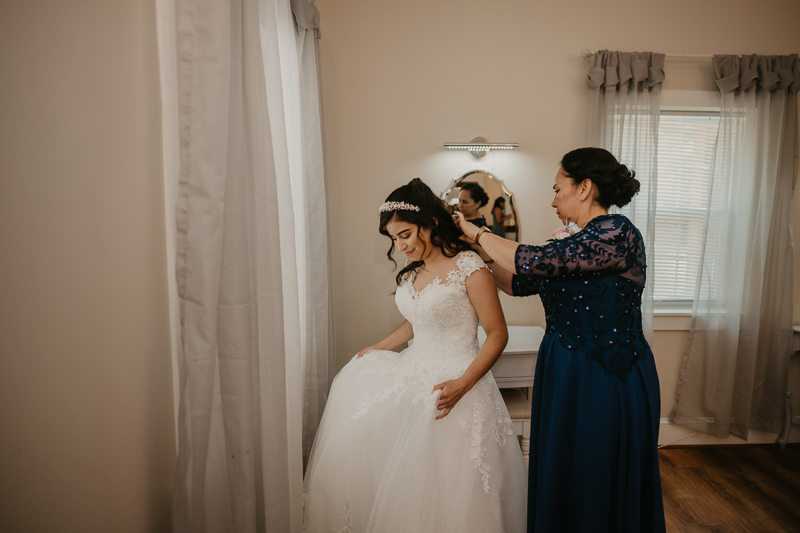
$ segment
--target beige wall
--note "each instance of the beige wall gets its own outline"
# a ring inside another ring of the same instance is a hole
[[[0,1],[0,272],[0,531],[9,532],[152,532],[169,530],[171,490],[175,453],[167,300],[160,129],[160,106],[154,0],[45,2],[36,0]]]
[[[175,453],[166,291],[158,77],[153,0],[51,2],[10,0],[0,3],[0,303],[0,529],[4,531],[167,531]],[[784,53],[800,51],[799,4],[793,0],[770,2],[672,2],[665,4],[574,2],[526,2],[317,0],[323,17],[322,68],[332,215],[339,366],[358,350],[391,330],[401,320],[392,302],[393,279],[384,255],[388,243],[376,232],[376,209],[391,189],[417,175],[439,190],[466,170],[482,166],[503,178],[519,199],[525,241],[544,240],[556,221],[549,207],[550,183],[560,154],[585,142],[586,64],[577,54],[584,47],[688,53]],[[658,331],[654,342],[666,414],[672,401],[685,332]],[[520,143],[522,149],[474,161],[468,154],[442,151],[441,142],[466,140],[475,135]],[[537,300],[503,299],[510,324],[544,324]],[[694,66],[670,66],[666,88],[699,89]],[[800,384],[800,369],[795,361],[791,380]],[[725,24],[713,22],[725,11]]]
[[[523,242],[543,242],[558,222],[550,208],[552,180],[561,154],[587,143],[588,92],[585,81],[588,65],[580,56],[581,49],[647,50],[675,54],[753,53],[780,54],[800,52],[800,34],[796,30],[800,7],[796,0],[776,0],[766,3],[737,0],[642,2],[632,0],[608,1],[530,2],[492,0],[375,2],[368,0],[318,0],[322,29],[321,52],[327,161],[332,215],[338,362],[341,368],[356,351],[379,340],[402,320],[392,301],[393,279],[385,254],[389,243],[377,231],[377,207],[392,189],[418,175],[438,192],[467,169],[486,168],[504,180],[519,200]],[[681,354],[687,339],[686,331],[656,331],[653,347],[661,379],[663,416],[667,416],[674,403]],[[711,67],[695,63],[669,62],[664,90],[714,90]],[[444,151],[442,142],[464,142],[479,134],[494,142],[519,142],[520,149],[475,159],[466,152]],[[509,325],[545,324],[538,299],[502,298]],[[800,375],[795,361],[791,380],[800,398]],[[796,312],[800,318],[800,280],[795,289]]]

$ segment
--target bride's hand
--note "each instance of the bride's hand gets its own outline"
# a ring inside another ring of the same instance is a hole
[[[460,211],[456,211],[454,221],[464,234],[461,239],[470,244],[474,244],[477,233],[479,228],[465,219],[464,215]]]
[[[437,405],[437,409],[443,412],[436,417],[436,420],[443,418],[448,415],[451,410],[464,395],[473,387],[462,378],[458,378],[444,382],[434,386],[432,393],[437,390],[441,390]]]
[[[370,346],[361,350],[357,355],[357,358],[360,358],[368,352],[371,351],[378,349],[374,346]]]

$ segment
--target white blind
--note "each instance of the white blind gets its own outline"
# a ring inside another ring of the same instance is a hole
[[[719,113],[712,111],[681,111],[662,109],[659,126],[658,151],[658,172],[654,252],[654,257],[648,257],[649,277],[654,283],[654,300],[665,303],[689,303],[693,299],[699,270],[704,220],[708,203],[709,174],[719,123]],[[718,243],[708,242],[706,250],[707,258],[718,253]]]

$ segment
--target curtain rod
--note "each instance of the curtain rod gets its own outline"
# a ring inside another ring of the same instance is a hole
[[[690,61],[695,60],[704,60],[711,59],[715,56],[711,55],[685,54],[665,54],[667,60],[686,60]],[[588,60],[594,57],[599,51],[595,49],[585,49],[581,51],[581,56]]]

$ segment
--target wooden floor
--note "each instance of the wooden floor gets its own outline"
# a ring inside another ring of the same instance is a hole
[[[769,445],[675,447],[659,449],[664,507],[668,532],[723,532],[727,533],[762,532],[767,533],[800,532],[800,445],[790,445],[784,450],[773,444]]]

